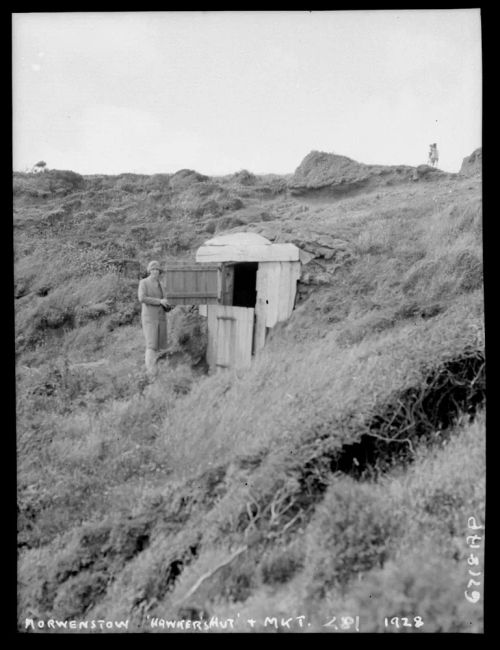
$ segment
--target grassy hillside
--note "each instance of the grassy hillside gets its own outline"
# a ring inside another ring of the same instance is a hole
[[[363,166],[346,158],[312,152],[291,177],[258,177],[244,170],[228,177],[209,178],[191,170],[155,176],[82,177],[72,172],[50,171],[43,174],[14,174],[14,204],[19,525],[19,626],[27,619],[130,620],[129,630],[160,632],[170,629],[150,625],[158,619],[201,621],[234,619],[237,631],[276,631],[266,617],[294,617],[293,631],[334,631],[332,616],[360,616],[361,631],[385,631],[384,617],[421,616],[425,625],[408,631],[482,632],[482,602],[472,606],[464,598],[468,577],[467,517],[484,518],[484,410],[485,392],[482,276],[481,175],[449,175],[438,170]],[[275,241],[293,241],[312,257],[303,267],[296,308],[290,320],[275,327],[262,356],[246,371],[207,375],[205,362],[206,324],[194,308],[176,307],[169,315],[169,356],[152,384],[143,371],[143,342],[136,296],[138,272],[151,259],[192,260],[197,246],[214,234],[229,231],[256,231]]]

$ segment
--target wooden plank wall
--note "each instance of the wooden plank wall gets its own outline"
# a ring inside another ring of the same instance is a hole
[[[221,294],[221,288],[220,271],[217,267],[213,268],[203,268],[200,264],[200,267],[183,267],[166,269],[166,281],[167,297],[171,305],[186,304],[209,304],[218,302]]]
[[[259,264],[257,275],[258,314],[265,312],[265,327],[274,327],[276,323],[287,319],[292,313],[295,301],[297,280],[300,276],[300,262],[264,262]]]
[[[207,349],[206,357],[208,365],[211,370],[215,369],[217,348],[217,318],[216,320],[218,305],[209,305],[206,307],[207,311],[207,328],[208,332]]]
[[[266,332],[266,325],[268,306],[268,300],[270,280],[269,276],[272,272],[272,262],[261,262],[258,266],[256,277],[256,292],[257,294],[255,312],[255,325],[253,347],[254,354],[257,354],[265,346]]]
[[[234,265],[227,264],[223,264],[219,275],[220,289],[220,293],[221,297],[219,303],[226,305],[232,305],[234,285]],[[199,304],[199,312],[200,316],[207,317],[208,313],[207,309],[208,303],[204,304]],[[215,304],[214,300],[209,304]]]
[[[278,313],[278,322],[286,320],[290,317],[294,308],[297,288],[297,282],[300,276],[301,270],[301,262],[292,262],[290,263],[282,263],[281,267],[279,296]]]
[[[222,305],[208,305],[207,309],[208,319],[208,334],[207,361],[211,370],[216,370],[222,368],[232,368],[236,369],[248,367],[251,363],[252,353],[252,344],[254,320],[254,309]]]
[[[255,355],[264,347],[266,336],[266,307],[264,298],[257,294],[257,298],[255,310],[255,325],[254,330],[253,351]]]
[[[254,308],[232,308],[238,310],[238,314],[236,324],[236,336],[235,361],[234,368],[246,368],[251,365],[252,355],[252,349],[254,322]]]
[[[280,286],[280,279],[282,272],[282,262],[269,262],[261,265],[265,268],[266,283],[264,296],[266,307],[266,327],[273,327],[278,321],[278,311],[280,295],[279,296]]]
[[[235,315],[229,315],[225,312],[221,314],[220,311],[216,316],[216,326],[217,330],[216,335],[216,359],[215,363],[216,369],[229,369],[235,366],[235,354],[237,331]]]

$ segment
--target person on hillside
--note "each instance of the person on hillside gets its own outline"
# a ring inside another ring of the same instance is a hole
[[[165,296],[164,290],[160,282],[160,275],[163,271],[158,261],[154,260],[148,263],[147,270],[150,275],[139,282],[138,297],[142,305],[141,321],[146,345],[145,360],[146,370],[151,377],[156,376],[158,358],[166,352],[167,344],[167,324],[166,313],[172,309]]]
[[[437,148],[437,143],[432,143],[434,144],[430,144],[430,146],[428,162],[433,166],[437,165],[437,164],[439,160],[439,156]]]

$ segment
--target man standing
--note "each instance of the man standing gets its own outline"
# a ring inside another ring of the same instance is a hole
[[[156,365],[159,355],[165,352],[167,347],[167,326],[166,313],[172,309],[165,297],[160,280],[160,275],[163,271],[158,261],[154,260],[148,264],[147,269],[149,276],[140,281],[138,291],[138,298],[142,305],[141,321],[146,344],[145,363],[148,374],[153,378],[156,374]]]

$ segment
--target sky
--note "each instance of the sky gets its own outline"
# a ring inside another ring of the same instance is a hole
[[[26,171],[42,159],[50,169],[68,169],[84,174],[171,173],[187,167],[208,175],[223,175],[246,169],[254,173],[292,174],[309,151],[316,150],[347,156],[365,164],[417,165],[426,163],[430,143],[438,143],[440,169],[457,173],[464,157],[482,145],[482,113],[481,18],[479,9],[433,10],[185,12],[56,12],[12,14],[13,164],[16,171]]]

